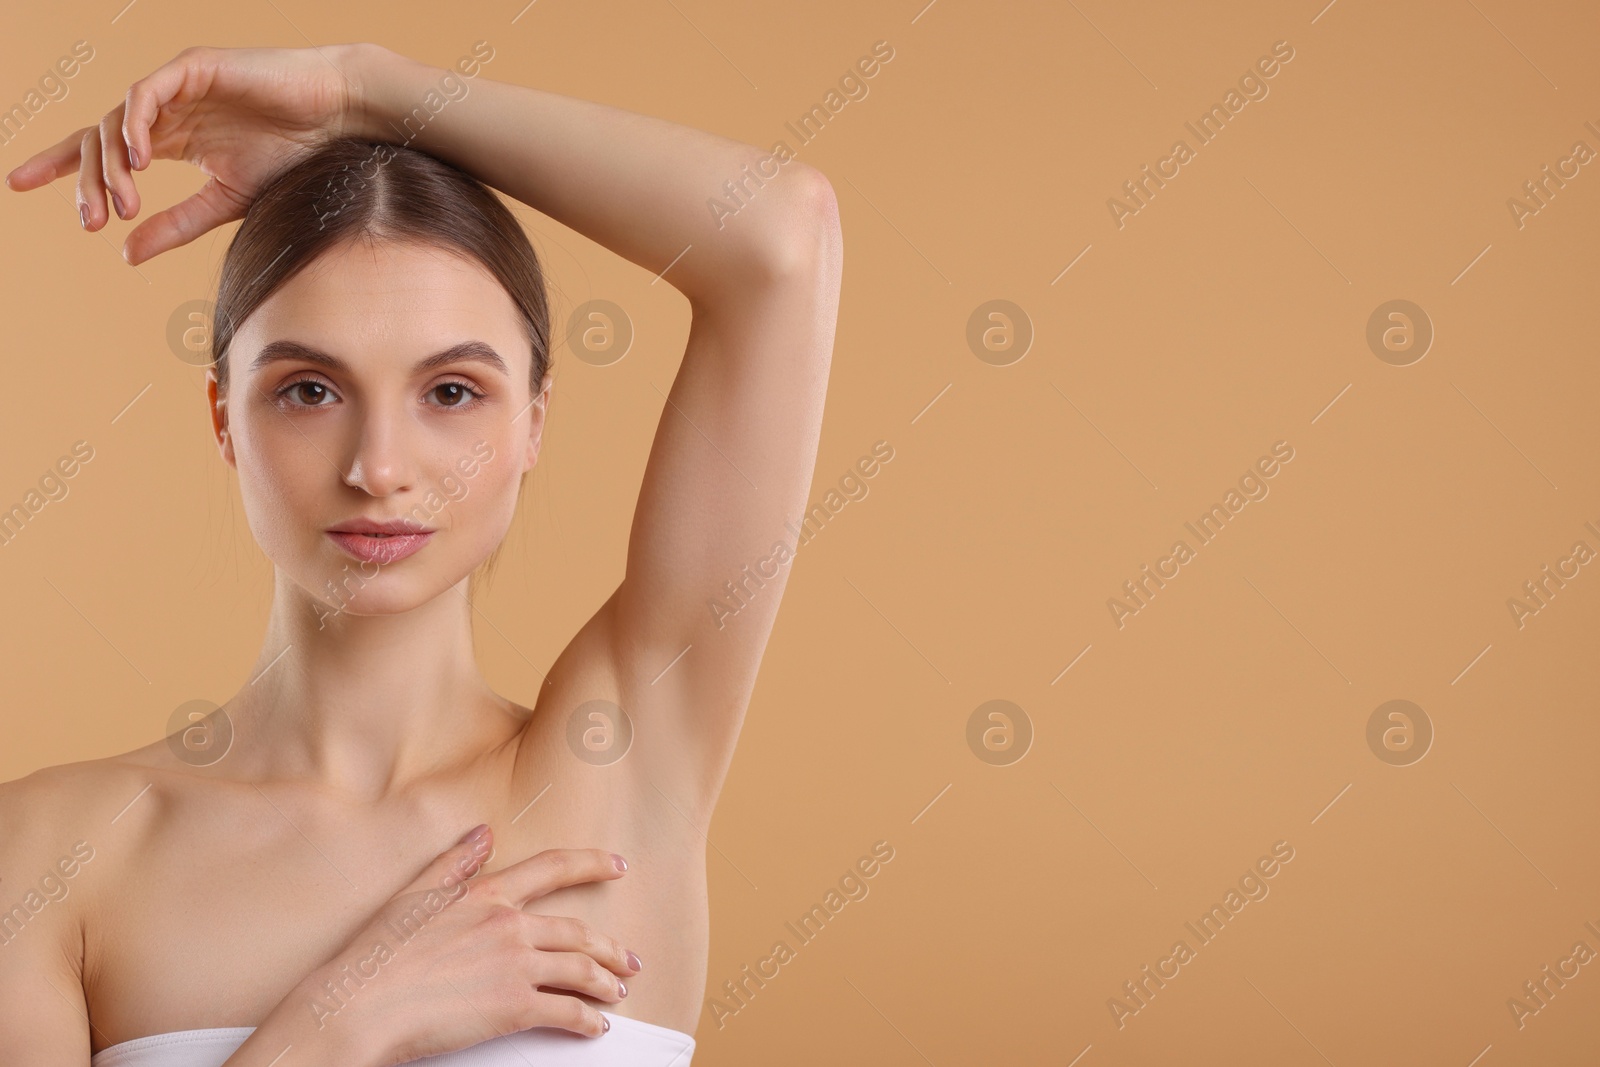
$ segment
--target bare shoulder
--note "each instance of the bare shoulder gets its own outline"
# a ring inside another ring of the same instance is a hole
[[[75,855],[80,866],[94,861],[88,856],[118,823],[123,810],[151,785],[154,767],[147,761],[138,753],[48,767],[0,785],[0,885],[10,885],[12,877],[24,882],[31,867],[44,865],[56,871]]]

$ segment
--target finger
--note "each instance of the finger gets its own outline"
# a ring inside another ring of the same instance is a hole
[[[124,246],[124,257],[130,264],[137,265],[161,253],[186,244],[217,226],[244,217],[249,202],[213,178],[197,192],[185,200],[151,216],[129,233]]]
[[[81,144],[79,174],[76,197],[81,222],[84,228],[91,231],[98,231],[109,219],[100,162],[100,141],[98,128],[92,126],[84,133]]]
[[[580,952],[586,954],[617,975],[630,976],[639,972],[640,964],[637,956],[626,949],[615,939],[599,933],[587,922],[572,917],[533,915],[533,947],[550,952]]]
[[[472,877],[480,869],[491,853],[492,839],[487,827],[483,825],[481,833],[475,835],[470,831],[455,844],[442,852],[424,868],[402,892],[438,889],[450,891],[461,882]]]
[[[540,987],[579,993],[610,1003],[616,1003],[628,995],[626,985],[587,954],[575,952],[540,953],[535,962],[535,984]]]
[[[17,191],[26,191],[43,186],[50,182],[78,171],[82,141],[90,129],[86,128],[72,133],[53,146],[30,157],[10,172],[6,180],[9,187]]]
[[[173,59],[130,87],[123,105],[122,136],[130,166],[136,171],[146,169],[153,157],[153,147],[149,132],[162,106],[176,95],[192,72],[192,64],[200,48],[186,48]]]
[[[627,868],[624,860],[616,854],[596,849],[549,849],[510,866],[492,876],[498,881],[508,900],[520,904],[565,887],[620,878]]]
[[[138,195],[128,168],[126,145],[122,137],[122,124],[123,104],[102,118],[98,129],[101,146],[102,180],[110,192],[113,207],[119,218],[128,219],[137,214],[139,203]]]
[[[585,1036],[598,1037],[610,1029],[610,1022],[599,1009],[574,996],[536,992],[529,1003],[528,1009],[517,1022],[525,1029],[540,1026],[549,1026],[567,1030]]]

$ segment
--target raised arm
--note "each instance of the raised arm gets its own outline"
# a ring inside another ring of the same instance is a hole
[[[694,798],[710,803],[720,786],[789,570],[814,465],[837,312],[842,253],[836,202],[821,173],[791,158],[674,123],[544,91],[418,63],[373,44],[289,50],[190,48],[130,88],[125,105],[23,163],[6,177],[13,190],[29,191],[76,170],[83,226],[93,232],[106,225],[112,204],[123,218],[138,217],[142,202],[133,177],[157,159],[185,158],[211,176],[198,193],[145,219],[128,236],[124,253],[135,265],[241,216],[263,181],[305,147],[327,137],[351,135],[409,145],[444,159],[660,276],[688,297],[693,320],[680,369],[665,402],[635,513],[624,580],[571,646],[609,657],[621,704],[682,755]]]
[[[679,289],[691,303],[692,323],[681,366],[664,404],[633,521],[624,580],[580,640],[602,640],[614,650],[623,707],[673,731],[688,756],[702,756],[689,779],[709,803],[719,788],[790,569],[789,556],[812,479],[835,329],[842,255],[838,215],[831,187],[818,170],[707,132],[592,102],[477,77],[468,94],[431,121],[424,103],[445,72],[376,48],[357,67],[365,107],[363,135],[404,143],[445,159],[639,265]],[[744,189],[736,218],[710,209],[709,200],[730,204],[728,182]]]

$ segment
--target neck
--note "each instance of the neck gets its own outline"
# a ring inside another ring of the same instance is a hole
[[[493,692],[476,665],[466,580],[408,612],[380,615],[335,614],[278,571],[273,606],[260,655],[247,683],[226,707],[234,728],[233,770],[254,776],[311,779],[331,788],[372,800],[399,791],[414,782],[482,756],[515,737],[521,724],[510,703]]]

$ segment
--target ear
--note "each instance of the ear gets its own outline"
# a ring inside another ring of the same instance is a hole
[[[214,435],[224,462],[236,469],[236,462],[231,435],[228,428],[227,398],[225,391],[219,393],[219,383],[214,367],[206,372],[206,389],[208,404]]]
[[[538,459],[549,401],[553,390],[554,374],[547,371],[540,388],[523,416],[529,420],[527,446],[522,469],[524,473],[533,468]]]

